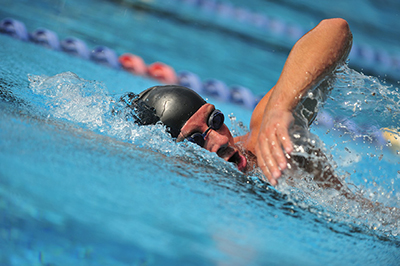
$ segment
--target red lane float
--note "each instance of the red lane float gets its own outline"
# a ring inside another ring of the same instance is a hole
[[[119,57],[119,61],[123,68],[127,71],[133,74],[143,76],[147,75],[148,69],[143,59],[139,56],[133,54],[127,53],[125,53]]]
[[[148,67],[148,74],[150,77],[155,79],[165,84],[177,84],[178,80],[174,69],[171,67],[161,62],[155,62]]]

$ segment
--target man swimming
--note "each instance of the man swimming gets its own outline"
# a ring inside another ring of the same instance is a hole
[[[139,104],[144,104],[150,110],[155,111],[155,116],[141,115],[142,124],[154,124],[159,121],[166,125],[168,132],[178,141],[188,140],[197,144],[211,152],[215,153],[226,161],[235,163],[239,170],[244,172],[248,169],[251,162],[246,158],[254,158],[254,162],[261,170],[271,185],[275,186],[287,166],[287,161],[293,150],[293,145],[289,136],[289,127],[295,122],[294,110],[305,97],[308,92],[321,84],[335,70],[337,66],[345,62],[352,45],[352,35],[347,22],[342,19],[337,18],[324,20],[295,43],[289,55],[276,85],[264,96],[253,111],[250,123],[250,132],[246,135],[233,138],[232,134],[224,123],[224,116],[214,105],[207,103],[195,92],[187,88],[175,85],[157,86],[147,89],[136,97],[131,97],[127,102],[132,109]],[[309,124],[315,115],[306,116]]]

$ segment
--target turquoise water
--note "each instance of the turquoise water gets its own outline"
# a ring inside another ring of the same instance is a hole
[[[357,203],[349,201],[331,191],[318,189],[310,183],[300,180],[295,188],[284,183],[275,189],[256,180],[261,175],[257,171],[246,176],[214,155],[188,143],[176,144],[164,133],[162,126],[140,127],[110,114],[118,95],[127,91],[139,92],[157,82],[102,66],[30,43],[21,42],[0,34],[0,69],[2,100],[0,104],[0,237],[1,265],[277,265],[396,265],[400,259],[399,220],[395,213],[361,209]],[[275,45],[280,41],[262,37],[249,40],[241,35],[247,28],[222,20],[211,23],[207,13],[200,13],[184,23],[161,11],[170,10],[176,0],[161,7],[157,1],[136,1],[136,7],[104,1],[77,3],[73,1],[53,2],[6,2],[0,10],[1,17],[14,17],[24,22],[30,32],[38,26],[55,30],[62,37],[73,35],[84,39],[90,47],[103,43],[120,53],[131,52],[143,56],[146,62],[161,61],[198,73],[203,79],[218,78],[228,83],[247,86],[256,94],[264,93],[271,87],[283,64],[290,41],[286,40],[280,47]],[[321,117],[312,127],[313,139],[322,140],[331,161],[353,191],[387,206],[400,207],[399,157],[386,142],[377,143],[372,126],[398,128],[399,94],[395,86],[344,67],[337,75],[338,80],[322,111],[336,119],[336,123],[327,127]],[[311,12],[325,8],[286,1],[285,5],[261,1],[246,2],[248,7],[285,16],[294,23],[297,17],[302,26],[311,28],[324,13],[317,16]],[[226,114],[233,114],[238,120],[248,125],[251,111],[233,104],[219,102],[209,97]],[[355,40],[367,40],[372,37],[357,26],[363,12],[382,12],[371,4],[357,3],[364,8],[359,13],[347,19],[355,25]],[[397,40],[385,41],[388,26],[377,23],[373,26],[385,32],[371,44],[393,53]],[[180,5],[175,15],[196,13],[192,7]],[[201,20],[209,23],[207,27],[201,27]],[[241,1],[231,2],[243,6]],[[256,34],[252,28],[248,34]]]

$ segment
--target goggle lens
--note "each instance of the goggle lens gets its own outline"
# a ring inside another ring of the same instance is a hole
[[[187,140],[196,144],[202,147],[204,146],[205,142],[203,135],[204,134],[199,133],[196,133],[192,134],[189,138],[188,136]]]
[[[210,117],[208,121],[208,126],[215,130],[216,130],[220,129],[224,122],[224,116],[222,112],[218,110],[214,110]]]

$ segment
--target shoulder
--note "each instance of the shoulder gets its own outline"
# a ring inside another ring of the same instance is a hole
[[[234,138],[234,143],[237,144],[241,144],[247,141],[248,137],[250,133],[248,133],[242,136],[239,136]]]

